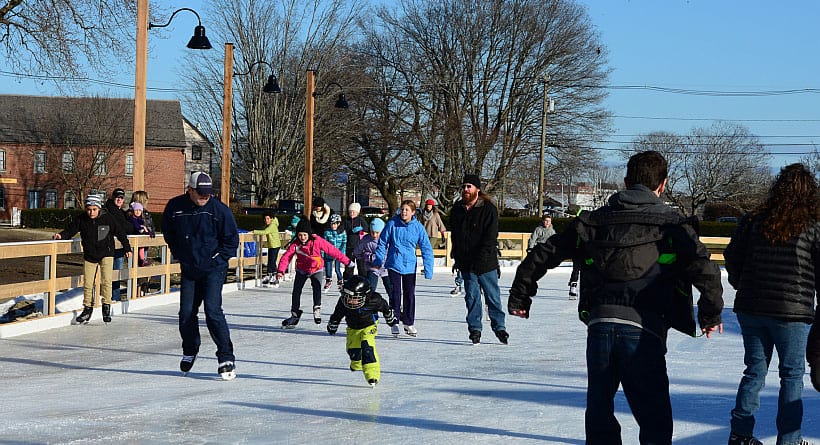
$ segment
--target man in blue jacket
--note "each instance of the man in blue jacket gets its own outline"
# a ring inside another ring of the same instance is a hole
[[[203,172],[193,172],[190,178],[186,193],[171,199],[165,207],[162,223],[162,229],[165,240],[181,267],[181,278],[179,328],[182,339],[183,355],[180,365],[181,372],[186,373],[192,368],[201,344],[197,314],[200,305],[204,302],[206,323],[209,332],[217,347],[218,372],[224,381],[235,378],[235,358],[229,330],[222,308],[222,287],[226,277],[229,259],[235,256],[239,242],[237,224],[229,208],[217,199],[211,199],[212,181],[209,175]]]

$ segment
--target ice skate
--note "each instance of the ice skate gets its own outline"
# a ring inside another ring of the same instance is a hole
[[[756,438],[752,436],[745,436],[734,433],[731,433],[728,441],[728,445],[763,445],[761,441]]]
[[[577,282],[572,282],[570,283],[569,296],[569,300],[576,300],[577,298]]]
[[[471,341],[473,345],[475,345],[480,344],[481,332],[482,331],[476,330],[471,330],[469,334],[469,338]]]
[[[271,279],[270,275],[266,275],[268,276],[263,277],[261,281],[261,286],[263,287],[267,287],[271,280]]]
[[[303,312],[302,310],[291,311],[291,317],[286,319],[282,321],[283,328],[287,329],[291,329],[295,328],[298,323]]]
[[[504,330],[499,330],[494,332],[499,341],[503,344],[508,344],[509,334]]]
[[[417,336],[417,329],[412,325],[407,326],[407,324],[404,328],[405,332],[408,336],[415,337]]]
[[[187,376],[188,372],[191,370],[196,359],[196,355],[183,355],[179,365],[184,377]]]
[[[108,323],[112,322],[111,312],[111,308],[109,304],[102,304],[102,312],[103,322]]]
[[[371,388],[375,388],[378,383],[378,380],[376,379],[369,379],[368,382],[371,387]]]
[[[93,307],[89,307],[87,306],[83,308],[83,310],[80,315],[77,316],[75,320],[77,324],[88,324],[93,312]]]
[[[330,279],[325,279],[324,289],[323,287],[324,292],[328,292],[332,284],[332,280]]]
[[[321,306],[317,306],[319,305],[313,307],[313,314],[314,322],[317,324],[321,324],[322,320],[321,315]]]
[[[270,281],[271,285],[275,288],[279,288],[280,286],[280,280],[275,277]]]
[[[392,334],[394,338],[397,338],[399,336],[400,332],[399,326],[397,325],[395,325],[391,327],[391,334]]]
[[[462,290],[461,286],[457,285],[450,291],[451,298],[452,297],[456,297],[461,295],[462,291]]]
[[[218,368],[218,374],[220,375],[221,379],[227,381],[232,380],[236,377],[235,368],[234,362],[230,361],[219,363]]]

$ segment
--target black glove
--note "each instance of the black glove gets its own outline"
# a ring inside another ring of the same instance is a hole
[[[814,388],[820,393],[820,363],[816,366],[810,366],[810,374],[811,382]]]
[[[352,260],[345,268],[345,269],[343,273],[343,281],[344,279],[346,281],[350,279],[354,276],[354,272],[355,264]]]
[[[385,317],[385,323],[392,327],[397,325],[399,321],[395,315],[394,311],[395,310],[391,309],[384,315]]]
[[[334,321],[330,320],[332,321],[329,321],[326,328],[328,333],[331,335],[335,335],[337,331],[339,326],[339,322]]]
[[[529,318],[530,309],[532,302],[532,298],[527,296],[523,296],[517,295],[511,293],[508,299],[508,314],[518,316],[524,318]]]

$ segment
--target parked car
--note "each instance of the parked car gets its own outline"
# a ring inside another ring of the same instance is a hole
[[[739,221],[739,217],[729,216],[718,217],[717,221],[723,223],[738,223]]]
[[[272,208],[260,207],[244,207],[242,208],[242,212],[243,214],[252,215],[261,215],[265,213],[267,211],[271,211],[275,213],[277,212],[277,210]]]
[[[366,206],[362,208],[360,214],[367,218],[382,217],[386,215],[386,210],[378,207]]]

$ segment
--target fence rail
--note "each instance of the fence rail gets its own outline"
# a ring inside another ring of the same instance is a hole
[[[0,259],[8,259],[40,257],[44,265],[44,277],[40,280],[4,284],[0,284],[0,302],[23,295],[45,294],[43,312],[46,317],[56,315],[56,296],[58,292],[83,286],[83,274],[58,278],[58,255],[82,253],[82,249],[79,238],[68,240],[0,243]],[[159,290],[154,294],[166,294],[171,292],[171,275],[181,272],[179,264],[171,261],[170,251],[161,234],[157,234],[156,238],[151,238],[146,235],[129,236],[129,241],[135,254],[141,248],[157,249],[157,262],[146,266],[139,266],[138,255],[132,255],[123,269],[114,271],[113,280],[126,281],[126,293],[124,299],[131,300],[141,298],[140,283],[159,277]],[[262,253],[261,244],[262,236],[256,236],[251,233],[240,233],[240,243],[236,257],[230,260],[229,265],[239,289],[244,289],[246,281],[261,279]],[[502,232],[497,239],[501,259],[524,259],[531,234],[524,233]],[[702,241],[712,253],[712,259],[722,263],[724,250],[730,238],[721,237],[701,237]],[[451,238],[447,232],[445,248],[433,250],[436,257],[443,257],[447,267],[453,265],[449,254],[452,247]],[[255,256],[245,256],[245,243],[256,243]],[[99,296],[99,278],[95,284],[95,294]],[[250,279],[245,277],[248,269],[252,270]],[[289,241],[282,232],[283,243]],[[12,323],[25,323],[25,319]],[[96,303],[100,304],[98,297]]]

